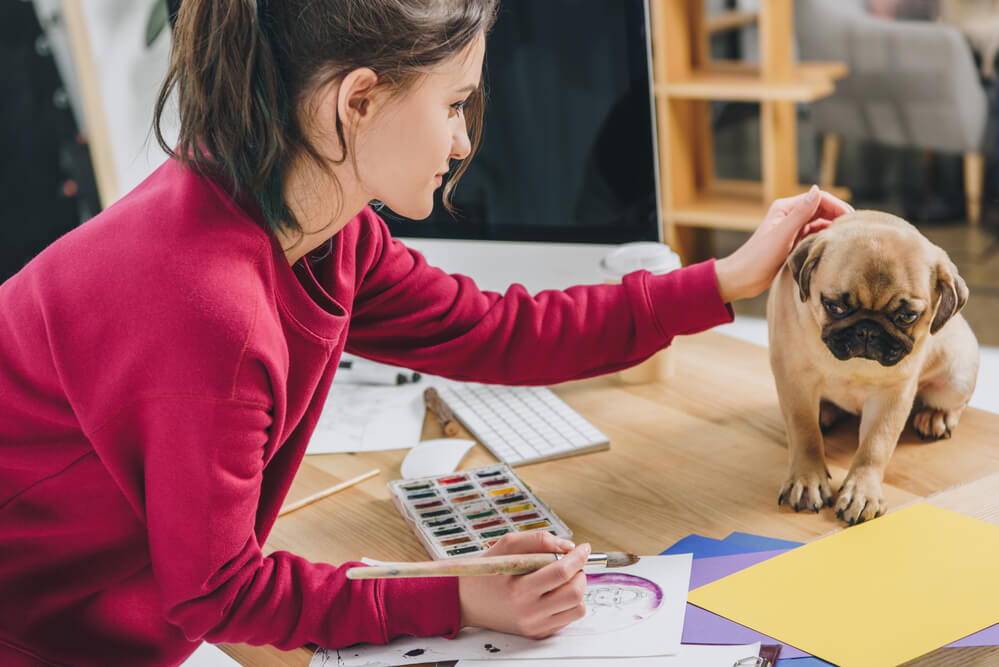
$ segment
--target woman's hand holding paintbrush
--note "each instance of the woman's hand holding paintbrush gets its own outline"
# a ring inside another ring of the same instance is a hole
[[[590,553],[589,544],[576,546],[569,540],[557,538],[546,531],[504,535],[499,542],[485,553],[486,557],[501,556],[517,554],[556,553],[563,555],[561,559],[526,575],[462,576],[457,578],[462,626],[479,627],[536,638],[546,637],[585,615],[586,610],[582,600],[587,580],[582,570]]]

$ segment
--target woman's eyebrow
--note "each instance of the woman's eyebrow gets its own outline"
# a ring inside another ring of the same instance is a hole
[[[468,84],[464,86],[455,90],[456,93],[470,93],[475,91],[478,85]]]

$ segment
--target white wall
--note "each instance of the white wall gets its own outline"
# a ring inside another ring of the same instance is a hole
[[[149,49],[145,45],[145,28],[154,0],[33,0],[42,26],[45,30],[79,124],[92,141],[107,137],[107,153],[111,158],[113,178],[110,201],[101,202],[106,206],[139,183],[164,160],[165,155],[156,142],[152,129],[153,111],[157,94],[167,69],[170,44],[169,31],[165,30]],[[82,16],[86,42],[95,72],[80,71],[87,61],[72,51],[62,8],[72,2]],[[98,90],[99,108],[85,107],[79,81],[92,81]],[[169,143],[175,141],[177,124],[175,114],[170,114],[163,127]]]

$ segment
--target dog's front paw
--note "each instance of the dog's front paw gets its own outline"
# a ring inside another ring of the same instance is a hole
[[[834,497],[829,482],[829,474],[823,462],[819,461],[806,464],[792,465],[788,475],[781,488],[778,499],[778,505],[786,503],[796,511],[807,508],[817,513],[822,507],[832,505]]]
[[[950,438],[952,430],[956,427],[961,413],[959,410],[944,410],[928,407],[924,407],[916,412],[912,419],[913,425],[918,434],[925,440],[936,440]]]
[[[835,508],[837,517],[852,525],[878,517],[886,511],[886,504],[883,497],[880,472],[873,470],[858,470],[850,472],[840,489]]]

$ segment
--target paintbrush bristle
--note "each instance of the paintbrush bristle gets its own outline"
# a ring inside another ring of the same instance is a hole
[[[606,567],[623,567],[635,564],[639,561],[639,557],[631,553],[621,552],[607,552],[607,563]]]

